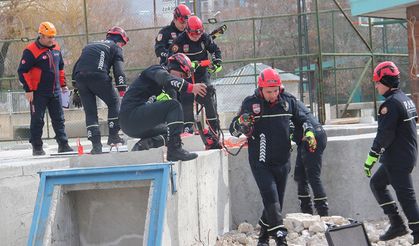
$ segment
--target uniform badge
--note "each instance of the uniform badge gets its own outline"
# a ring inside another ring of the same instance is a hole
[[[173,39],[177,38],[177,34],[175,32],[171,32],[171,36]]]
[[[252,106],[252,110],[254,114],[259,114],[261,110],[260,108],[260,104],[253,104]]]
[[[163,36],[160,32],[157,37],[157,41],[161,41]]]
[[[172,46],[172,50],[175,54],[177,52],[179,48],[178,45],[174,45]]]
[[[387,113],[388,112],[388,108],[386,107],[382,107],[380,111],[380,114],[383,115]]]
[[[289,110],[289,103],[286,101],[285,100],[284,106],[284,110],[287,111]]]
[[[189,44],[184,44],[183,47],[184,54],[185,53],[189,52]]]
[[[22,58],[21,64],[25,64],[27,62],[23,59]]]

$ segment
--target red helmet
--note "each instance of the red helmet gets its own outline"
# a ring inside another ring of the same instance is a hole
[[[175,19],[179,22],[183,24],[188,19],[191,14],[191,12],[189,8],[185,5],[183,4],[179,4],[175,9],[173,13],[174,15],[174,19]]]
[[[118,35],[122,38],[126,45],[128,43],[129,39],[126,32],[125,31],[125,30],[118,26],[113,26],[112,28],[108,30],[107,35]]]
[[[385,61],[380,63],[379,63],[374,70],[373,75],[373,81],[378,82],[379,82],[382,80],[383,76],[390,76],[399,77],[400,72],[396,65],[393,62],[389,61]]]
[[[204,31],[204,29],[202,21],[196,16],[191,16],[188,20],[186,30],[187,34],[191,36],[197,37],[201,35]]]
[[[259,88],[268,87],[280,87],[282,90],[282,84],[280,76],[276,70],[271,68],[265,68],[260,74],[258,78],[258,86]]]
[[[167,67],[169,71],[172,70],[183,72],[187,75],[188,78],[191,77],[192,73],[192,63],[188,57],[185,54],[181,53],[176,53],[168,58],[168,63]]]

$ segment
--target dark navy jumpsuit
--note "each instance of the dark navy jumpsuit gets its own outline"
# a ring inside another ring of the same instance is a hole
[[[382,164],[374,174],[370,181],[370,186],[377,201],[386,215],[397,214],[397,206],[390,193],[387,187],[390,185],[394,188],[397,198],[408,220],[409,228],[413,231],[412,234],[419,234],[419,211],[413,186],[411,172],[416,164],[417,156],[417,133],[416,129],[417,113],[414,103],[399,89],[393,89],[384,94],[385,100],[379,109],[377,134],[373,142],[371,150],[377,153],[382,153],[379,162]]]
[[[85,113],[88,139],[94,142],[100,142],[100,136],[96,98],[97,96],[104,101],[108,108],[108,124],[110,136],[116,136],[120,129],[118,117],[119,111],[119,98],[112,84],[112,79],[109,74],[112,66],[116,88],[120,91],[126,91],[126,80],[123,68],[124,61],[122,48],[117,45],[113,40],[109,39],[90,43],[84,47],[80,56],[73,69],[73,78],[76,82],[76,86],[79,90]]]
[[[183,79],[172,76],[165,68],[160,65],[153,65],[142,72],[140,75],[130,86],[122,100],[120,114],[120,121],[121,127],[124,133],[131,137],[138,138],[147,138],[154,137],[159,135],[171,137],[176,135],[178,136],[182,133],[183,127],[183,113],[181,105],[177,100],[156,101],[156,97],[163,92],[163,88],[172,88],[179,92],[185,92],[192,93],[192,85]]]
[[[301,202],[301,206],[308,206],[312,211],[311,204],[312,206],[311,200],[309,183],[312,189],[314,197],[314,205],[319,215],[324,216],[328,215],[328,209],[327,198],[321,179],[320,180],[322,165],[322,156],[327,143],[327,136],[323,128],[319,122],[305,105],[301,101],[297,101],[297,105],[300,112],[304,113],[314,129],[314,133],[317,143],[317,147],[314,152],[310,152],[306,141],[302,141],[304,134],[303,125],[301,124],[294,125],[295,127],[293,135],[293,140],[297,145],[297,156],[294,174],[294,178],[298,185],[298,197]]]
[[[165,64],[169,55],[170,51],[170,47],[173,43],[175,39],[179,36],[179,34],[183,32],[176,28],[175,23],[172,21],[170,25],[163,27],[159,32],[155,40],[155,45],[154,47],[156,56],[160,58],[160,64]]]
[[[198,41],[194,41],[190,40],[186,32],[182,32],[174,42],[171,51],[174,53],[183,53],[189,57],[191,61],[199,61],[208,60],[208,51],[211,55],[212,62],[221,62],[221,52],[219,48],[208,33],[203,33]],[[209,85],[209,75],[207,67],[198,67],[194,73],[193,77],[187,80],[191,83],[205,83],[207,86],[207,95],[203,98],[199,96],[196,97],[197,102],[205,107],[206,118],[210,126],[215,133],[219,130],[219,126],[217,117],[215,97],[215,89]],[[183,107],[185,124],[185,130],[191,129],[194,122],[194,116],[193,107],[194,95],[190,94],[182,93],[180,99]]]
[[[65,132],[64,115],[61,102],[61,97],[62,93],[61,88],[66,86],[63,60],[59,45],[56,43],[51,47],[46,47],[41,44],[39,39],[28,45],[23,52],[18,71],[19,79],[23,86],[25,92],[29,92],[33,91],[33,100],[30,106],[31,117],[30,130],[30,141],[32,145],[38,148],[43,146],[42,135],[43,131],[45,111],[47,107],[51,119],[53,128],[56,135],[55,138],[59,144],[63,145],[69,142]]]
[[[296,98],[287,92],[280,93],[277,103],[272,104],[263,99],[258,89],[257,89],[254,95],[244,99],[239,114],[233,120],[230,126],[230,133],[234,136],[238,137],[241,133],[239,124],[237,120],[242,114],[247,113],[255,117],[254,129],[251,137],[248,137],[248,147],[250,167],[259,189],[263,201],[264,209],[259,224],[267,229],[271,236],[275,236],[278,230],[282,231],[286,231],[283,223],[282,210],[284,195],[288,174],[290,170],[290,152],[291,148],[289,123],[290,119],[295,125],[303,125],[305,130],[313,130],[306,115],[298,110]]]

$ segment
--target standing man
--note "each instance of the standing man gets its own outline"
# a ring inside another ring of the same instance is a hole
[[[174,100],[162,89],[167,88],[174,89],[179,92],[182,92],[205,96],[206,88],[205,84],[190,84],[183,79],[190,77],[192,73],[192,67],[191,62],[187,56],[183,54],[176,54],[168,58],[167,68],[160,65],[154,65],[144,70],[140,75],[130,86],[122,101],[120,116],[120,121],[122,129],[128,136],[142,139],[135,145],[133,150],[143,150],[151,148],[156,148],[165,145],[167,139],[167,161],[188,161],[196,158],[198,154],[190,153],[183,149],[180,135],[183,129],[183,118],[182,105],[176,100]]]
[[[112,66],[115,83],[120,97],[123,97],[126,89],[126,79],[123,67],[124,60],[122,47],[128,43],[129,39],[125,31],[120,27],[114,26],[107,32],[106,39],[88,44],[83,48],[82,53],[75,65],[73,71],[73,81],[75,81],[76,95],[80,94],[80,98],[84,108],[86,120],[87,135],[92,144],[91,154],[98,154],[102,153],[101,135],[99,128],[98,116],[96,100],[96,95],[105,102],[108,108],[108,119],[109,135],[107,144],[111,146],[124,143],[123,139],[119,136],[120,127],[118,118],[120,101],[117,94],[112,84],[112,79],[109,74]]]
[[[316,149],[316,143],[311,125],[305,114],[299,112],[296,98],[290,94],[284,91],[279,74],[273,68],[266,68],[260,74],[258,78],[258,87],[255,92],[255,94],[244,99],[238,114],[233,120],[230,126],[230,133],[234,136],[238,137],[242,134],[247,135],[250,167],[259,189],[263,201],[264,209],[259,223],[261,227],[259,238],[258,246],[269,246],[269,236],[273,237],[278,245],[287,245],[286,239],[287,231],[283,224],[282,208],[287,177],[290,170],[290,150],[291,150],[289,121],[291,120],[295,125],[302,125],[305,136],[311,149]]]
[[[325,149],[327,142],[327,136],[322,126],[310,111],[301,101],[297,101],[297,106],[299,111],[304,114],[314,129],[313,133],[317,143],[315,149],[310,148],[307,140],[304,136],[303,126],[301,123],[294,125],[295,129],[292,135],[292,139],[297,145],[297,155],[294,173],[294,178],[298,185],[298,198],[300,201],[300,209],[302,213],[313,214],[313,210],[312,197],[311,199],[309,184],[313,192],[314,199],[314,206],[316,209],[318,215],[323,216],[328,216],[328,207],[327,198],[321,179],[320,180],[322,165],[322,155]]]
[[[156,56],[160,58],[160,64],[164,64],[167,62],[167,58],[169,54],[169,49],[173,42],[178,36],[178,35],[184,31],[187,24],[187,21],[191,13],[190,9],[184,4],[179,4],[175,9],[173,13],[173,19],[170,25],[163,27],[159,32],[155,40],[155,52]]]
[[[23,52],[22,58],[18,70],[19,79],[22,84],[25,91],[25,98],[29,101],[31,114],[30,133],[30,140],[33,150],[32,154],[35,156],[44,155],[42,136],[43,131],[45,110],[47,108],[52,121],[53,128],[56,135],[55,138],[58,144],[58,153],[73,151],[68,144],[68,139],[65,132],[64,119],[64,113],[62,107],[62,91],[68,90],[65,80],[64,64],[59,45],[55,42],[55,37],[57,33],[55,26],[49,22],[42,22],[38,30],[39,36],[36,41],[28,45]]]
[[[408,221],[408,225],[412,232],[414,244],[419,244],[419,211],[413,186],[411,173],[416,163],[417,157],[417,137],[416,124],[418,116],[415,106],[411,99],[403,92],[398,88],[400,79],[399,75],[400,73],[396,65],[390,61],[386,61],[377,65],[373,74],[373,80],[375,83],[375,87],[380,95],[384,96],[385,100],[381,105],[379,109],[377,133],[370,151],[364,165],[364,170],[367,177],[371,177],[371,169],[378,160],[381,164],[370,180],[370,187],[377,201],[384,212],[389,218],[390,226],[386,232],[378,238],[382,241],[386,241],[404,235],[408,233],[406,226],[398,212],[398,208],[387,187],[391,185],[395,191],[397,198]]]
[[[193,78],[188,79],[188,82],[193,83],[202,83],[206,84],[208,88],[208,92],[205,97],[197,97],[195,98],[197,102],[205,107],[206,118],[210,129],[210,134],[207,142],[212,144],[206,146],[207,149],[220,149],[221,147],[219,143],[218,131],[220,129],[215,106],[215,88],[209,84],[210,77],[207,66],[198,65],[201,61],[208,60],[208,53],[211,53],[212,63],[211,68],[212,72],[219,72],[222,68],[221,62],[222,64],[221,52],[219,48],[210,36],[210,35],[204,32],[204,28],[201,20],[196,16],[191,16],[188,20],[186,31],[180,34],[174,42],[172,49],[172,53],[183,53],[188,56],[194,65],[195,71]],[[183,106],[185,123],[184,128],[184,132],[193,133],[194,114],[193,109],[194,96],[190,94],[182,93],[180,98]]]

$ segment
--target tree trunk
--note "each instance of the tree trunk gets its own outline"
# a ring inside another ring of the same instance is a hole
[[[5,63],[6,57],[10,44],[10,42],[5,41],[2,45],[0,53],[0,91],[1,90],[3,82],[3,80],[1,78],[4,77],[5,67]]]

